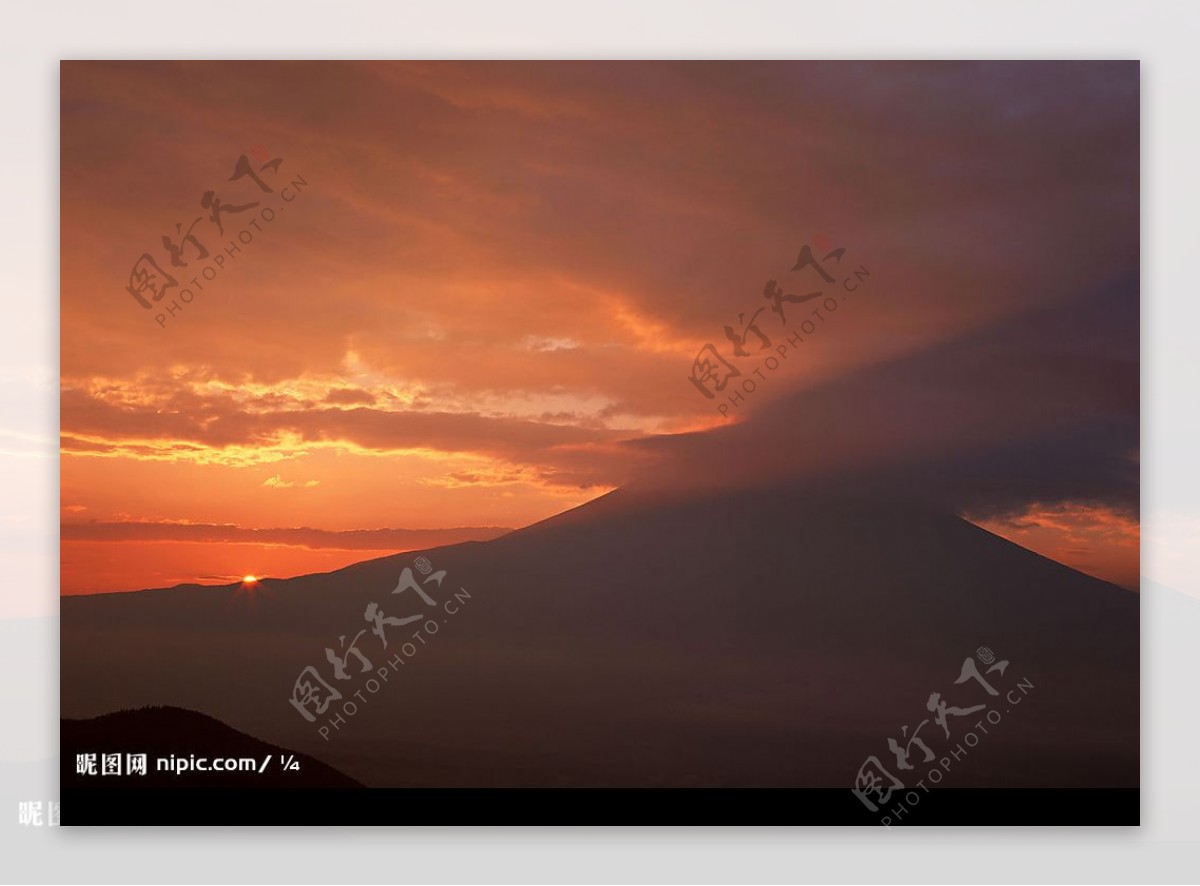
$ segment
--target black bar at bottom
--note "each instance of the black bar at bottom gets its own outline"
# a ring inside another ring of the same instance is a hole
[[[62,790],[61,825],[331,826],[335,825],[460,826],[516,825],[535,826],[894,826],[1136,826],[1141,822],[1139,789],[938,789],[894,795],[888,804],[871,813],[849,789],[614,789],[541,788],[519,789],[154,789],[89,788]]]

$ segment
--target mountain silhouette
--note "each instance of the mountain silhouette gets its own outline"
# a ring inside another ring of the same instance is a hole
[[[894,766],[889,738],[903,746],[916,733],[939,761],[957,750],[942,787],[1135,787],[1138,782],[1138,596],[1025,550],[934,506],[846,487],[809,485],[666,498],[625,489],[503,537],[425,551],[440,584],[412,571],[435,606],[410,592],[392,593],[416,552],[371,560],[332,573],[266,581],[253,595],[231,586],[64,598],[62,602],[62,704],[64,715],[83,716],[134,705],[169,704],[201,710],[279,745],[301,749],[370,786],[661,786],[848,787],[868,756]],[[344,698],[311,724],[288,702],[298,675],[311,664]],[[324,649],[341,650],[363,630],[356,643],[383,681],[349,657],[346,681],[335,680]],[[386,651],[363,614],[372,601],[389,617],[424,616],[402,627],[385,625]],[[953,708],[989,707],[937,723],[932,694]],[[991,697],[975,679],[956,684],[967,659],[998,694]],[[335,727],[329,723],[347,700],[356,708]],[[924,750],[913,744],[912,763],[923,766]]]

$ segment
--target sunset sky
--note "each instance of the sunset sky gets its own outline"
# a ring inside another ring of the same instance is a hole
[[[1088,572],[1133,588],[1138,582],[1138,67],[1136,63],[549,63],[65,62],[61,68],[62,593],[75,594],[325,571],[377,555],[498,534],[573,507],[626,483],[675,476],[761,483],[807,472],[904,473],[985,528]],[[799,294],[822,284],[791,270],[803,245],[844,247],[838,268],[869,267],[869,293],[851,300],[726,418],[687,379],[706,342],[732,359],[724,328],[753,313],[777,346],[810,308],[791,304],[786,331],[762,294],[769,279]],[[143,252],[179,283],[148,311],[125,289]],[[161,239],[195,222],[195,238],[173,267]],[[160,325],[156,318],[196,276],[191,299]],[[226,208],[220,233],[201,200],[211,190]],[[234,169],[243,154],[268,191]]]

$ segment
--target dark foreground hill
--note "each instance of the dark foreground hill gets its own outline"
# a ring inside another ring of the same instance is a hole
[[[132,710],[125,710],[85,720],[63,720],[60,727],[63,788],[361,788],[359,783],[312,757],[278,748],[237,731],[204,714],[173,707],[149,707]],[[128,771],[128,755],[146,755],[145,774],[132,774]],[[118,771],[104,775],[104,754],[119,755]],[[253,770],[231,761],[254,762]]]

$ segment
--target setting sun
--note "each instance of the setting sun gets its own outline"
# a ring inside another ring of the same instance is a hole
[[[243,577],[243,584],[255,584],[259,581],[255,575],[250,574]]]

